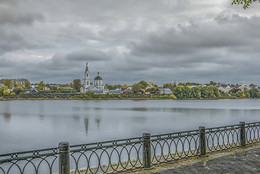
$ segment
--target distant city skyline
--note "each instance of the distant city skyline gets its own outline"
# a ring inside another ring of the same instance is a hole
[[[212,80],[217,82],[234,83],[244,82],[249,85],[251,81],[259,85],[260,66],[259,55],[260,35],[259,31],[260,25],[260,3],[255,3],[244,11],[243,6],[231,5],[232,0],[209,1],[205,0],[196,1],[164,0],[151,0],[147,1],[131,0],[113,0],[109,1],[103,0],[79,0],[75,1],[51,0],[40,1],[28,0],[22,1],[16,0],[0,1],[0,78],[26,78],[34,83],[42,80],[46,83],[68,83],[79,77],[83,83],[85,62],[89,62],[91,73],[101,72],[104,83],[115,84],[132,84],[141,80],[152,81],[157,84],[161,84],[169,82],[191,82],[206,83]]]

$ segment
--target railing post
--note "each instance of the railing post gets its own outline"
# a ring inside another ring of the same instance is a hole
[[[70,174],[70,146],[68,142],[60,142],[59,145],[59,174]]]
[[[246,135],[245,126],[245,122],[240,122],[240,137],[241,147],[245,147],[246,145]]]
[[[143,133],[143,167],[146,168],[151,168],[151,137],[150,133]]]
[[[205,131],[205,127],[201,126],[199,128],[200,139],[199,137],[200,140],[199,141],[200,145],[199,143],[200,151],[200,155],[203,156],[201,155],[206,155],[206,138]]]

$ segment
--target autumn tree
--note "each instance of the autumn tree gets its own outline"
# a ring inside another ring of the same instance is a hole
[[[173,94],[179,99],[183,99],[184,98],[183,91],[184,85],[179,85],[173,89]]]
[[[31,87],[31,85],[29,81],[26,81],[25,84],[25,89],[29,90]]]
[[[5,88],[3,85],[1,88],[0,86],[0,96],[3,96],[3,92]]]
[[[191,97],[196,99],[200,99],[201,97],[201,92],[199,88],[197,87],[193,87],[191,90]]]
[[[81,87],[81,83],[80,79],[74,79],[73,84],[75,85],[73,85],[75,90],[79,92]]]
[[[207,98],[205,99],[210,98],[214,98],[214,88],[212,87],[205,86],[201,88],[201,97],[203,98]]]
[[[121,88],[122,86],[120,84],[116,85],[112,85],[106,84],[105,87],[106,88],[110,90],[114,88]]]
[[[106,84],[105,87],[106,88],[110,90],[114,87],[113,86],[108,84]]]
[[[163,88],[171,88],[175,87],[175,83],[167,83],[163,85]]]
[[[38,89],[40,90],[44,90],[45,86],[46,86],[42,80],[38,85]]]
[[[18,95],[22,93],[23,92],[23,88],[20,86],[18,87],[16,87],[13,91],[14,93]]]
[[[138,83],[138,84],[141,88],[145,90],[147,88],[148,84],[148,83],[143,80]]]
[[[7,86],[10,90],[13,86],[13,85],[10,79],[5,79],[3,82],[4,86]]]
[[[213,81],[210,81],[210,85],[215,86],[217,83]]]
[[[142,93],[143,92],[142,89],[141,85],[137,84],[134,84],[132,87],[132,89],[133,93],[137,94],[138,93]]]
[[[252,88],[254,89],[250,89],[249,93],[250,93],[251,98],[260,98],[260,93],[258,89],[256,88]]]
[[[8,96],[10,93],[9,89],[7,89],[9,88],[5,86],[3,91],[3,95],[6,96]]]

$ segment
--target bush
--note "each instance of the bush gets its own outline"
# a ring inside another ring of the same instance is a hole
[[[177,99],[177,97],[173,94],[168,97],[171,99]]]
[[[3,94],[4,96],[8,96],[10,93],[11,92],[7,89],[4,89]]]

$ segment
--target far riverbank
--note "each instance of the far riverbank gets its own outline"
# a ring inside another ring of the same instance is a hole
[[[159,94],[155,95],[139,94],[132,95],[120,94],[103,94],[105,95],[99,94],[91,95],[91,96],[84,94],[34,94],[21,94],[23,95],[11,96],[6,96],[0,97],[0,101],[13,100],[208,100],[229,99],[249,99],[245,97],[227,96],[225,96],[209,98],[191,98],[179,99],[174,96],[175,95]]]

